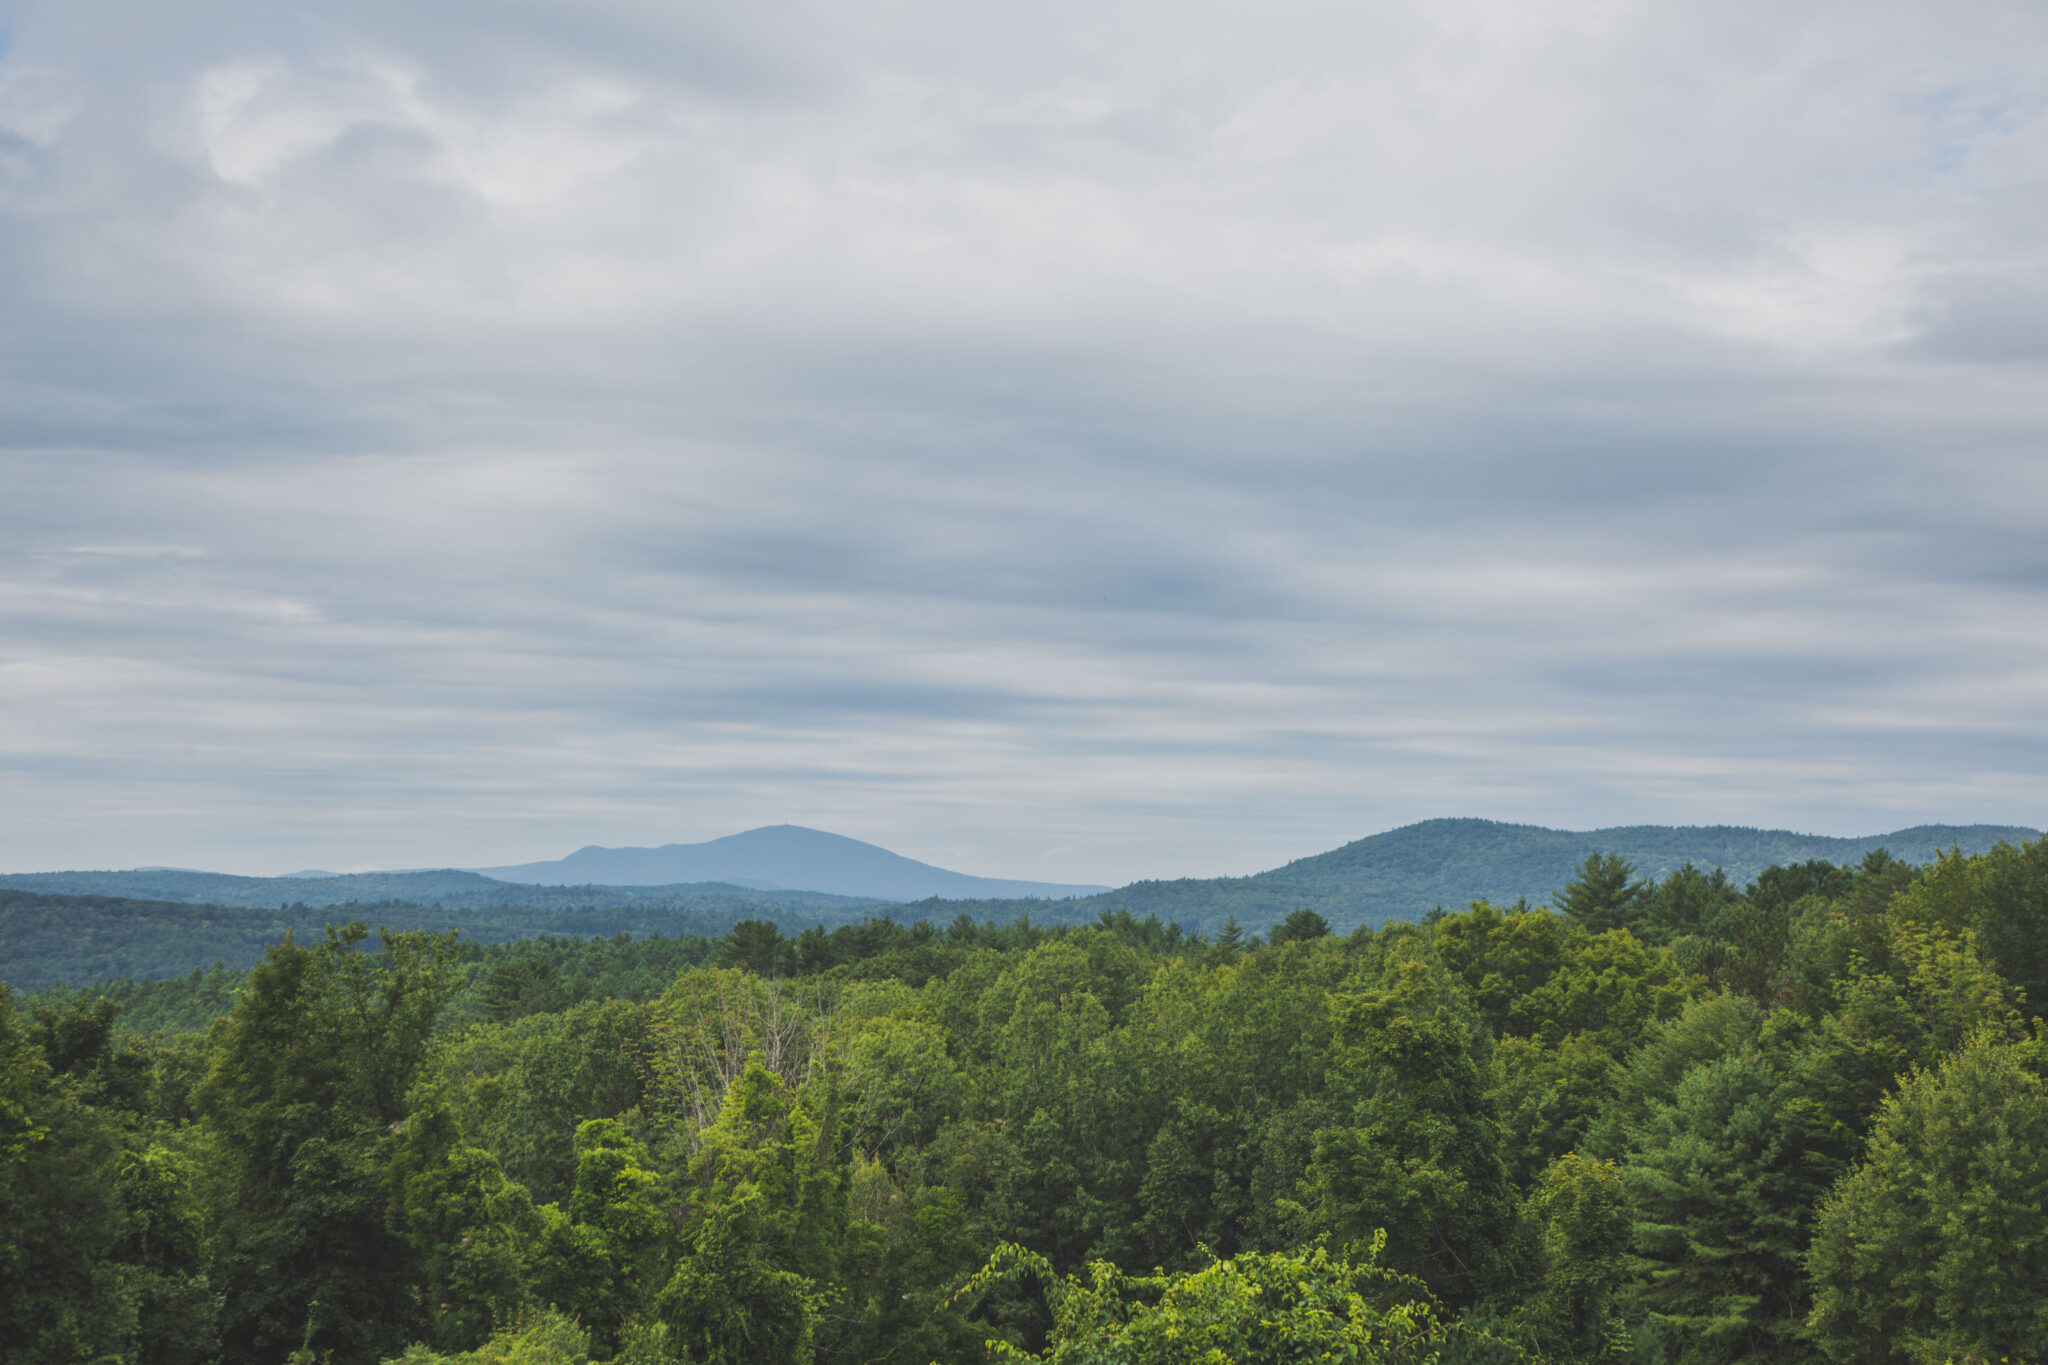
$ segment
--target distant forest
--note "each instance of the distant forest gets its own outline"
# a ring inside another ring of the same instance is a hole
[[[343,922],[278,939],[250,967],[0,996],[0,1360],[325,1365],[1046,1362],[1080,1365],[1312,1361],[1684,1365],[2041,1362],[2048,1315],[2048,840],[1910,863],[1886,854],[1767,867],[1743,883],[1687,865],[1652,876],[1605,852],[1583,857],[1548,905],[1476,903],[1343,933],[1313,907],[1205,930],[1113,909],[1079,925],[869,917],[793,933],[762,917],[709,933],[475,939]]]
[[[1408,825],[1250,876],[1203,879],[1150,880],[1050,907],[1023,901],[928,901],[896,914],[939,918],[963,912],[1004,920],[1026,913],[1080,923],[1105,910],[1159,915],[1192,930],[1216,931],[1228,917],[1257,924],[1301,908],[1313,909],[1342,930],[1419,918],[1438,908],[1455,909],[1480,899],[1495,903],[1547,899],[1592,854],[1624,858],[1645,876],[1660,878],[1685,866],[1719,870],[1742,886],[1770,867],[1816,861],[1853,864],[1879,850],[1908,863],[1923,864],[1950,850],[1971,853],[2039,837],[2040,831],[2010,826],[1922,826],[1864,838],[1836,838],[1733,826],[1633,826],[1578,832],[1474,819],[1439,819]]]
[[[519,885],[453,870],[265,879],[171,869],[0,875],[0,979],[25,988],[183,975],[218,963],[231,969],[251,965],[288,932],[317,937],[324,924],[358,919],[396,929],[455,930],[480,944],[544,934],[579,936],[720,936],[745,919],[768,920],[792,936],[807,928],[836,929],[885,913],[898,922],[946,924],[957,918],[1074,926],[1127,912],[1214,936],[1234,920],[1243,926],[1272,922],[1297,909],[1313,909],[1341,933],[1464,906],[1472,901],[1546,900],[1592,854],[1623,858],[1653,880],[1690,866],[1720,871],[1741,886],[1771,866],[1818,861],[1853,864],[1881,849],[1906,863],[1926,864],[1945,851],[1974,853],[2036,837],[2036,831],[2004,826],[1924,826],[1856,840],[1735,827],[1628,827],[1578,833],[1480,820],[1433,820],[1376,835],[1250,877],[1141,881],[1113,892],[1068,900],[928,900],[907,904],[809,891],[763,890],[716,883],[628,887]]]

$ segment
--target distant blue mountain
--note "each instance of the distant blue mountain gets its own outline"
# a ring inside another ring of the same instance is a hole
[[[559,860],[471,870],[503,881],[552,885],[644,886],[716,881],[749,888],[802,890],[901,901],[932,899],[1059,899],[1097,894],[1109,888],[976,877],[918,862],[869,843],[804,827],[787,824],[760,828],[698,844],[670,844],[655,848],[588,846]]]
[[[2001,841],[2019,843],[2041,838],[2041,832],[2027,827],[1924,825],[1871,836],[1840,838],[1743,827],[1635,826],[1573,831],[1466,818],[1429,820],[1371,836],[1243,878],[1147,880],[1051,909],[995,902],[899,911],[906,918],[964,913],[1003,921],[1024,912],[1044,921],[1085,922],[1104,912],[1127,911],[1213,932],[1233,915],[1247,931],[1268,926],[1296,908],[1313,908],[1339,929],[1421,917],[1438,905],[1456,911],[1477,898],[1508,906],[1523,898],[1540,905],[1571,880],[1587,855],[1598,852],[1627,858],[1640,876],[1660,878],[1689,862],[1704,870],[1723,869],[1739,888],[1768,866],[1818,860],[1851,864],[1880,848],[1909,863],[1928,863],[1949,848],[1976,854]]]
[[[376,923],[383,906],[393,904],[466,910],[518,908],[535,910],[652,909],[730,918],[789,916],[799,922],[819,914],[834,920],[866,912],[888,903],[884,898],[847,897],[809,891],[748,888],[726,883],[648,886],[570,886],[506,882],[463,870],[433,869],[321,875],[310,872],[280,877],[253,877],[180,869],[134,869],[115,871],[81,870],[0,875],[0,894],[9,889],[48,895],[68,895],[257,909],[284,907],[353,907],[352,916]]]

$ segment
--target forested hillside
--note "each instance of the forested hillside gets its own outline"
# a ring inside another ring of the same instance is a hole
[[[1575,832],[1473,819],[1439,819],[1406,826],[1246,877],[1141,881],[1112,892],[1049,905],[1020,902],[920,902],[912,912],[936,917],[966,911],[979,917],[1006,919],[1025,913],[1078,924],[1105,910],[1158,915],[1192,929],[1219,930],[1227,918],[1258,924],[1300,908],[1313,909],[1341,929],[1419,918],[1437,907],[1455,908],[1481,898],[1498,903],[1545,900],[1589,855],[1621,856],[1648,876],[1665,876],[1689,863],[1704,870],[1720,869],[1740,886],[1768,867],[1815,861],[1854,863],[1880,849],[1908,863],[1924,864],[1952,848],[1968,854],[2037,837],[2040,831],[2008,826],[1922,826],[1854,840],[1730,826],[1639,826]]]
[[[809,924],[844,925],[885,904],[909,904],[895,918],[949,920],[959,913],[1006,921],[1021,915],[1067,925],[1088,923],[1105,911],[1161,916],[1191,930],[1219,931],[1228,917],[1259,924],[1299,908],[1314,909],[1341,930],[1422,916],[1437,906],[1453,908],[1473,901],[1543,900],[1593,853],[1623,857],[1647,875],[1663,877],[1688,863],[1745,884],[1767,867],[1813,861],[1856,863],[1879,848],[1908,863],[1923,864],[1952,849],[1968,854],[2037,837],[2039,831],[2007,826],[1922,826],[1853,840],[1729,826],[1637,826],[1578,832],[1473,819],[1440,819],[1381,833],[1252,876],[1140,881],[1112,891],[1066,899],[1043,899],[1047,886],[1023,900],[962,899],[963,893],[913,902],[703,881],[661,885],[534,885],[452,870],[256,878],[169,868],[0,874],[0,890],[258,909],[389,906],[481,913],[430,926],[430,916],[406,921],[419,927],[458,927],[474,935],[501,921],[513,932],[615,932],[599,923],[580,928],[575,917],[594,911],[634,911],[616,923],[682,924],[691,915],[708,924],[754,917],[772,919],[792,933]],[[722,841],[748,849],[752,871],[801,878],[822,846],[850,845],[885,866],[923,867],[878,848],[809,830],[768,829]],[[942,873],[964,887],[992,881]],[[0,930],[0,965],[13,961]],[[770,854],[779,849],[793,859],[778,868]]]
[[[669,909],[712,913],[731,908],[833,913],[887,903],[877,899],[812,892],[753,888],[714,882],[651,886],[572,886],[515,884],[460,870],[279,877],[254,877],[176,869],[0,874],[0,889],[59,895],[82,895],[258,909],[295,905],[318,907],[395,903],[469,910],[512,908],[547,911],[613,908]]]
[[[2038,1362],[2048,1309],[2048,842],[1913,866],[1886,856],[1767,869],[1744,889],[1690,868],[1643,881],[1618,859],[1588,859],[1549,909],[1485,905],[1340,936],[1310,910],[1251,934],[1202,935],[1122,913],[1081,928],[876,920],[792,937],[752,920],[720,938],[464,944],[453,937],[344,928],[275,945],[252,971],[41,998],[0,994],[0,1351],[14,1362],[684,1362],[1255,1361]],[[123,1004],[160,1024],[211,1019],[203,1033],[123,1028]]]
[[[544,908],[493,906],[471,909],[392,902],[316,907],[297,905],[268,909],[182,904],[103,897],[43,895],[0,889],[0,980],[25,988],[82,984],[114,978],[176,978],[215,964],[237,969],[252,965],[289,933],[318,939],[326,923],[359,919],[399,930],[460,932],[470,942],[491,943],[546,934],[660,936],[721,934],[746,916],[774,913],[774,909],[742,898],[705,898],[685,908],[659,905]],[[835,911],[832,922],[842,922],[847,912]]]

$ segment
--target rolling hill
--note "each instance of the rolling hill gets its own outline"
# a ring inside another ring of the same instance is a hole
[[[2026,827],[1926,825],[1855,839],[1729,826],[1632,826],[1586,831],[1568,831],[1474,819],[1438,819],[1402,827],[1247,877],[1140,881],[1107,893],[1046,907],[1025,902],[918,905],[914,910],[937,919],[968,912],[980,918],[1010,918],[1023,913],[1047,921],[1076,922],[1122,908],[1212,932],[1233,914],[1248,931],[1263,928],[1295,908],[1314,908],[1339,929],[1419,917],[1438,905],[1458,909],[1476,898],[1507,904],[1521,898],[1543,904],[1594,851],[1626,857],[1642,876],[1661,876],[1689,862],[1708,871],[1719,866],[1740,886],[1772,864],[1810,861],[1856,862],[1879,847],[1908,862],[1925,863],[1953,845],[1966,853],[2041,836]]]
[[[1773,863],[1856,862],[1878,847],[1918,864],[1953,846],[1967,853],[2040,836],[2022,827],[1928,825],[1860,838],[1835,838],[1739,827],[1632,826],[1581,832],[1469,819],[1443,819],[1405,826],[1247,877],[1140,881],[1119,889],[1073,899],[857,897],[706,882],[660,885],[552,885],[510,882],[456,870],[257,878],[174,869],[0,875],[0,979],[30,987],[120,976],[163,977],[219,961],[247,966],[284,933],[317,934],[326,921],[356,918],[397,928],[457,929],[482,942],[538,934],[725,934],[739,919],[773,919],[788,933],[886,913],[899,921],[1030,918],[1047,923],[1086,923],[1106,911],[1128,910],[1212,933],[1233,915],[1248,932],[1260,931],[1300,906],[1319,910],[1339,931],[1424,915],[1434,906],[1459,907],[1474,899],[1545,902],[1593,851],[1624,856],[1645,876],[1660,876],[1686,863],[1726,870],[1739,886]]]
[[[805,827],[786,824],[763,827],[697,844],[670,844],[653,848],[588,846],[559,860],[477,869],[481,874],[507,882],[628,886],[716,881],[760,889],[796,889],[901,901],[935,898],[1061,899],[1104,892],[1106,887],[986,878],[959,873],[903,857],[873,844]]]
[[[451,870],[253,877],[179,869],[0,874],[0,888],[60,895],[82,895],[253,908],[397,902],[454,909],[517,907],[544,910],[614,907],[673,908],[720,914],[732,909],[841,913],[889,903],[886,899],[749,887],[719,882],[633,886],[512,884],[467,871]]]

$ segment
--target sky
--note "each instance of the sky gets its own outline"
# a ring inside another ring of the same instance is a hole
[[[243,872],[514,863],[605,845],[695,841],[788,820],[980,875],[1096,883],[1251,872],[1416,820],[1454,814],[1543,824],[1728,823],[1860,835],[1922,822],[2048,824],[2048,6],[2026,2],[1527,0],[1309,3],[576,0],[0,2],[0,871],[171,864]]]

